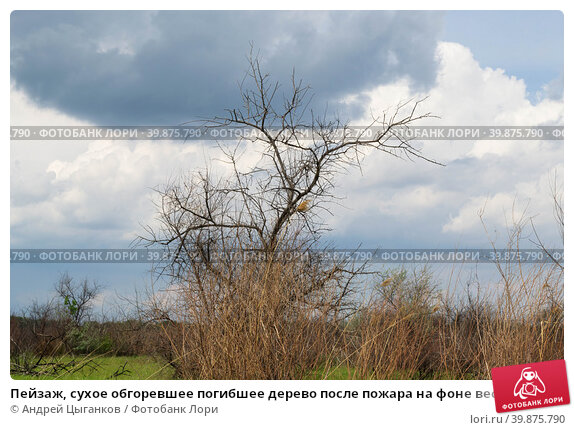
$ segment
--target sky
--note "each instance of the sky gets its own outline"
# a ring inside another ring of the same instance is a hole
[[[287,89],[292,71],[313,89],[312,109],[328,116],[333,114],[354,124],[366,124],[373,112],[382,112],[405,100],[426,98],[421,109],[438,117],[424,120],[419,125],[541,126],[563,124],[563,15],[559,12],[540,11],[350,12],[211,12],[52,12],[16,11],[11,14],[11,125],[171,125],[219,115],[240,104],[238,84],[245,75],[250,48],[260,55],[264,69]],[[552,212],[551,182],[563,183],[563,141],[417,141],[423,152],[445,166],[393,158],[381,152],[368,153],[360,169],[337,177],[337,193],[343,200],[325,221],[332,230],[325,239],[341,247],[391,248],[488,248],[489,237],[502,242],[514,216],[525,213],[549,246],[562,247]],[[217,159],[217,149],[211,142],[93,141],[11,141],[11,248],[126,248],[154,219],[154,188]],[[142,264],[11,264],[11,309],[22,309],[32,300],[47,297],[61,272],[97,280],[106,287],[104,295],[125,294],[150,284],[149,268]],[[246,154],[247,162],[258,157]],[[484,212],[482,225],[478,212]]]

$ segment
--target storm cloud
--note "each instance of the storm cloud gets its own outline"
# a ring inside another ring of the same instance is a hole
[[[434,83],[437,66],[433,57],[443,27],[439,12],[338,11],[334,12],[193,11],[155,12],[109,11],[96,12],[16,11],[11,15],[11,79],[15,88],[24,91],[39,106],[52,108],[93,124],[175,124],[201,117],[211,117],[239,105],[238,83],[244,76],[251,43],[263,59],[265,70],[271,73],[273,78],[286,83],[294,67],[297,76],[311,86],[314,94],[313,107],[335,111],[346,117],[360,115],[365,105],[359,100],[351,103],[340,103],[346,95],[360,93],[405,76],[418,88],[428,88]]]

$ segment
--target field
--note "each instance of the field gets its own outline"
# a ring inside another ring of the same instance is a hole
[[[163,380],[176,379],[175,370],[168,364],[151,356],[101,356],[97,357],[83,356],[74,357],[68,356],[61,356],[43,364],[50,364],[59,363],[67,369],[48,373],[31,375],[16,373],[11,375],[14,380],[155,380]],[[320,366],[312,371],[302,379],[313,380],[348,380],[357,379],[357,369],[341,366],[328,369],[324,366]],[[448,374],[444,374],[429,379],[450,379]],[[403,379],[403,375],[398,371],[391,379]]]
[[[68,356],[54,358],[44,364],[60,363],[68,369],[42,375],[30,375],[15,373],[11,375],[14,380],[151,380],[167,380],[176,378],[173,368],[161,360],[150,356],[101,356],[97,357],[83,356],[74,357]],[[318,379],[341,380],[353,379],[354,370],[343,367],[338,368],[326,373],[324,367],[320,367],[303,379]]]
[[[61,370],[54,373],[29,375],[16,373],[11,374],[14,380],[53,380],[57,379],[64,380],[121,380],[172,379],[174,375],[173,368],[157,359],[150,356],[133,356],[129,357],[113,356],[81,356],[75,357],[64,356],[50,359],[49,363],[59,363],[63,366]],[[49,364],[46,360],[44,364]]]
[[[429,270],[409,272],[404,270],[387,273],[389,281],[384,281],[368,301],[357,304],[353,312],[342,318],[329,314],[319,315],[316,305],[309,309],[284,294],[285,285],[297,285],[289,277],[298,273],[285,273],[285,265],[264,274],[266,283],[260,283],[252,271],[245,282],[239,282],[233,296],[227,296],[222,307],[218,297],[203,307],[190,307],[188,296],[174,314],[131,320],[75,323],[63,313],[36,312],[27,316],[11,316],[11,374],[14,379],[314,379],[489,379],[491,368],[514,364],[559,359],[564,357],[563,270],[554,263],[543,267],[525,267],[504,272],[506,283],[481,293],[479,287],[465,295],[438,289]],[[202,313],[216,307],[222,309],[217,313]]]

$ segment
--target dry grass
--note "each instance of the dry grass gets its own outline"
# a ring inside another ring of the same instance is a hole
[[[333,312],[331,292],[327,289],[322,289],[319,294],[309,290],[310,279],[297,263],[250,263],[243,265],[231,283],[223,283],[215,277],[205,277],[199,285],[181,286],[169,293],[176,296],[170,311],[170,323],[164,323],[164,333],[169,342],[169,357],[181,378],[222,379],[300,379],[319,365],[328,349],[335,345],[338,334],[337,315]],[[165,319],[165,309],[162,313]]]
[[[556,264],[541,265],[525,264],[505,268],[506,275],[500,284],[486,288],[475,285],[465,290],[454,287],[440,289],[435,285],[431,271],[427,268],[412,271],[400,270],[385,274],[386,281],[372,291],[369,299],[357,304],[353,314],[339,315],[327,290],[319,294],[306,294],[304,277],[297,263],[281,264],[246,264],[232,283],[225,287],[207,278],[201,290],[184,286],[171,292],[175,297],[171,310],[172,320],[163,325],[168,346],[164,354],[176,369],[178,377],[206,379],[276,379],[329,378],[342,373],[353,379],[489,379],[491,367],[563,358],[564,343],[563,272]]]
[[[429,268],[405,269],[386,272],[376,288],[370,289],[366,299],[355,294],[342,300],[341,284],[324,269],[316,272],[312,265],[295,260],[288,262],[251,262],[235,267],[233,277],[224,279],[206,274],[193,282],[153,296],[149,304],[151,320],[145,324],[140,321],[91,323],[81,329],[87,340],[111,339],[111,355],[159,354],[174,369],[176,378],[198,379],[489,379],[491,367],[564,358],[563,268],[557,264],[499,264],[500,280],[497,284],[484,286],[454,280],[446,287],[438,284]],[[59,320],[12,317],[11,322],[11,360],[13,369],[37,366],[36,357],[53,357],[67,353],[65,342],[71,340],[60,335]]]
[[[490,368],[507,365],[563,358],[564,338],[563,270],[555,265],[530,266],[517,264],[512,268],[506,267],[506,275],[499,284],[484,292],[479,289],[468,293],[465,301],[459,303],[457,307],[450,304],[454,299],[449,297],[445,304],[440,332],[441,338],[440,347],[442,359],[442,369],[455,377],[463,377],[466,373],[476,378],[490,379]]]

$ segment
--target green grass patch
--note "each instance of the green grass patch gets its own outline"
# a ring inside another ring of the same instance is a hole
[[[320,365],[315,368],[308,373],[304,379],[309,380],[349,380],[356,379],[356,369],[352,367],[345,365],[333,365],[328,367],[325,365]]]
[[[118,380],[174,379],[174,369],[162,361],[150,356],[85,356],[72,356],[50,357],[42,361],[35,371],[42,374],[27,374],[11,372],[12,378],[16,380]]]
[[[310,371],[303,379],[310,380],[373,380],[377,379],[374,370],[367,378],[361,378],[358,373],[357,368],[352,366],[342,364],[338,365],[334,364],[329,367],[323,364]],[[461,378],[459,374],[454,374],[447,372],[435,372],[423,374],[417,371],[401,370],[396,370],[386,379],[391,380],[439,380],[466,379],[470,380],[479,379],[478,375],[468,372]]]
[[[97,356],[83,355],[75,356],[68,355],[59,357],[50,357],[42,361],[40,365],[33,370],[37,372],[47,372],[42,374],[11,373],[12,378],[16,380],[143,380],[149,379],[166,380],[175,379],[175,373],[173,368],[165,362],[151,356],[117,356],[103,355]],[[310,380],[346,380],[363,379],[358,377],[357,369],[351,366],[341,364],[332,366],[321,365],[310,371],[303,379]],[[416,372],[405,372],[397,371],[388,379],[453,379],[453,375],[446,372],[421,375]],[[469,374],[463,379],[476,379],[474,375]],[[29,356],[28,361],[33,361]],[[376,379],[373,377],[365,379]]]

